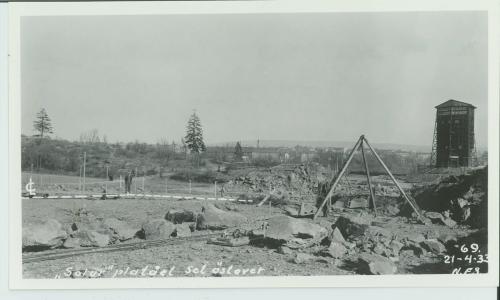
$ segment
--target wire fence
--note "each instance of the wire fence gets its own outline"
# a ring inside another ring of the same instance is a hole
[[[203,183],[197,182],[172,180],[168,178],[150,177],[146,176],[140,177],[135,177],[132,179],[129,192],[126,188],[125,178],[121,177],[112,181],[101,178],[85,178],[73,176],[43,174],[23,173],[21,188],[23,193],[29,193],[51,195],[71,195],[78,194],[82,195],[101,194],[131,194],[138,195],[142,194],[147,195],[166,195],[207,196],[215,198],[221,198],[228,197],[233,198],[248,197],[248,191],[244,189],[232,187],[228,188],[225,184],[217,182],[209,183]]]

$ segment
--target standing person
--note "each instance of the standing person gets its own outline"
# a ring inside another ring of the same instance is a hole
[[[134,170],[130,171],[129,172],[129,173],[125,175],[125,186],[126,192],[128,195],[131,191],[132,180],[135,175],[135,174]]]
[[[130,172],[126,173],[128,174],[125,174],[124,178],[125,188],[125,193],[128,194],[130,190],[129,185],[129,180]]]
[[[222,184],[220,190],[220,195],[222,199],[224,196],[225,190],[226,192],[224,184]]]

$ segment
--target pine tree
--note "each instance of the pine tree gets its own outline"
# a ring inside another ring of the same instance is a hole
[[[239,161],[241,161],[243,158],[243,152],[240,142],[238,141],[235,146],[235,150],[234,154],[236,159]]]
[[[51,120],[48,115],[45,109],[43,107],[37,114],[36,119],[33,123],[34,130],[39,134],[34,135],[37,136],[41,138],[48,134],[53,133],[53,129],[52,127]]]
[[[205,151],[206,149],[203,139],[203,132],[201,122],[198,116],[193,112],[188,121],[186,131],[186,135],[184,141],[190,153],[194,153],[199,154]]]

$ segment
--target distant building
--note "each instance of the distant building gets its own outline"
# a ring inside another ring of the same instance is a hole
[[[473,165],[473,159],[475,155],[474,117],[474,111],[476,107],[467,103],[455,100],[449,100],[437,106],[436,107],[436,117],[433,144],[431,159],[431,165],[437,167],[468,167]]]
[[[309,152],[305,153],[301,153],[300,155],[300,159],[301,163],[305,163],[313,161],[317,156],[318,155],[314,152]]]
[[[290,158],[289,150],[285,148],[256,148],[251,152],[250,156],[252,160],[256,160],[263,159],[270,160],[283,163],[287,162]]]

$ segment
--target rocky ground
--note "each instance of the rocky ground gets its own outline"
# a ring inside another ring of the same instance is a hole
[[[366,184],[361,177],[345,187],[328,217],[319,217],[315,221],[301,216],[301,211],[314,212],[313,198],[303,202],[277,201],[258,207],[254,203],[250,204],[212,201],[124,199],[109,200],[23,199],[23,251],[25,255],[48,252],[52,249],[78,249],[99,248],[142,241],[166,240],[179,241],[168,245],[108,253],[96,253],[49,261],[23,263],[24,278],[184,276],[278,276],[287,275],[388,274],[435,274],[461,272],[471,267],[471,272],[487,272],[487,241],[484,223],[477,221],[486,210],[486,170],[477,170],[466,175],[442,178],[439,182],[419,186],[411,192],[423,210],[423,218],[419,219],[409,211],[404,202],[390,186],[387,178],[379,177],[375,182],[379,187],[377,194],[378,216],[367,210],[367,195],[360,192]],[[314,180],[303,180],[307,176],[283,175],[280,185],[275,184],[275,189],[285,190],[286,186],[314,186]],[[221,237],[198,241],[186,241],[181,238],[219,232]],[[266,183],[274,180],[252,183],[252,175],[250,179],[234,180],[235,184],[267,187]]]

